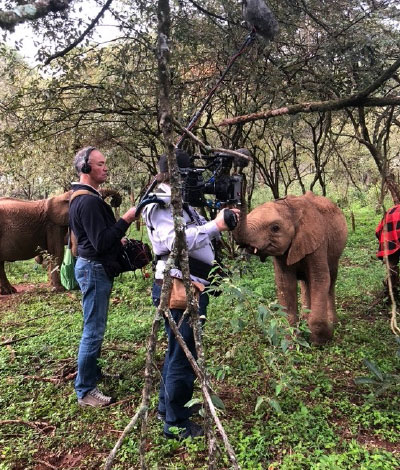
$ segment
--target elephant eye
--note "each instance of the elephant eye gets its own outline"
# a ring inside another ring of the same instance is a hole
[[[281,231],[280,230],[280,226],[276,224],[274,224],[273,226],[272,224],[271,230],[276,233],[277,232]]]

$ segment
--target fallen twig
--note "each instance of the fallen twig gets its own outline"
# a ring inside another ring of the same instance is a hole
[[[53,470],[57,470],[57,467],[56,467],[45,461],[41,460],[37,460],[35,461]]]
[[[55,426],[50,424],[46,422],[36,421],[32,422],[16,419],[18,420],[0,420],[0,426],[10,424],[15,424],[27,426],[35,429],[41,432],[44,432],[50,429],[50,430],[54,431],[56,428]]]
[[[20,341],[34,337],[39,336],[38,334],[34,334],[36,335],[31,335],[19,338],[14,339],[10,339],[5,341],[1,343],[0,342],[0,346],[5,346],[11,344],[13,344]]]
[[[19,322],[14,322],[6,323],[4,326],[5,328],[10,327],[15,327],[24,325],[33,321],[35,321],[44,318],[44,317],[53,316],[55,315],[54,312],[53,313],[49,313],[41,316],[31,318],[26,320],[27,321]]]
[[[115,406],[120,405],[124,403],[128,402],[132,400],[136,397],[136,395],[132,395],[128,397],[125,397],[127,398],[115,402],[110,405],[111,406]]]
[[[35,381],[50,382],[48,383],[58,384],[63,380],[58,377],[44,377],[40,376],[26,375],[27,376],[22,376],[22,379],[25,381],[33,380]]]

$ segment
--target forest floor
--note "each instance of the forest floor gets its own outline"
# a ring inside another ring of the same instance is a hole
[[[262,264],[256,258],[245,264],[230,262],[234,275],[225,281],[223,295],[211,299],[204,335],[207,367],[215,391],[221,401],[219,415],[234,449],[241,468],[251,470],[354,470],[394,470],[400,467],[400,373],[399,342],[390,329],[390,312],[382,295],[383,265],[375,259],[376,242],[373,231],[380,217],[365,207],[355,211],[356,231],[351,233],[341,263],[337,287],[338,323],[333,341],[323,348],[309,347],[307,325],[302,321],[297,332],[288,327],[283,309],[276,303],[271,260]],[[99,387],[116,397],[117,403],[104,409],[81,409],[77,404],[73,386],[82,321],[79,292],[53,293],[47,284],[45,272],[30,262],[7,264],[7,274],[19,293],[0,298],[0,470],[101,469],[109,453],[140,404],[144,377],[144,363],[147,339],[154,314],[151,302],[151,279],[129,273],[116,280],[112,295],[108,326],[101,359],[103,370],[121,377],[104,381]],[[157,390],[165,345],[165,335],[160,331],[156,359],[157,368],[149,413],[148,431],[145,440],[148,469],[207,469],[207,444],[203,438],[178,442],[163,439],[161,423],[156,418]],[[118,453],[113,468],[117,470],[139,469],[139,429],[133,429]],[[223,470],[231,468],[220,441],[216,468]],[[202,400],[197,386],[195,397]]]

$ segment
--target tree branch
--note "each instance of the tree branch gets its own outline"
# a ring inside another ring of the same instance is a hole
[[[189,0],[190,3],[197,9],[202,13],[205,14],[205,15],[215,19],[220,20],[229,24],[233,24],[237,26],[239,24],[237,23],[233,23],[229,20],[206,9],[193,0]]]
[[[236,125],[259,120],[267,120],[276,116],[291,115],[302,113],[308,113],[338,110],[350,107],[377,107],[391,105],[396,105],[400,104],[400,96],[390,96],[378,98],[367,98],[376,90],[395,74],[396,70],[400,67],[400,57],[382,74],[371,84],[363,90],[351,96],[335,100],[308,102],[287,106],[263,112],[249,114],[226,119],[219,123],[218,126]]]
[[[337,100],[307,102],[283,107],[263,112],[249,114],[225,119],[218,124],[218,126],[238,125],[259,120],[267,120],[278,116],[289,115],[293,115],[303,113],[310,113],[340,110],[345,108],[354,107],[373,107],[394,106],[400,104],[400,96],[387,96],[389,97],[375,98],[356,98],[350,97]]]
[[[38,19],[46,16],[50,13],[62,11],[68,8],[72,2],[72,0],[41,0],[35,2],[22,4],[17,6],[11,10],[0,11],[0,28],[12,32],[14,31],[16,25],[24,22]]]
[[[173,119],[174,124],[178,126],[180,130],[184,132],[188,137],[198,144],[204,149],[209,152],[220,153],[226,153],[226,154],[245,159],[245,160],[252,161],[252,157],[246,155],[234,150],[222,148],[218,148],[211,147],[206,144],[197,137],[190,131],[186,128],[181,125],[177,120]]]
[[[45,61],[45,65],[49,65],[50,62],[57,58],[65,55],[79,44],[96,25],[101,17],[102,17],[104,13],[110,6],[113,0],[107,0],[107,1],[98,14],[95,18],[81,35],[72,43],[63,50],[58,52],[51,56]]]

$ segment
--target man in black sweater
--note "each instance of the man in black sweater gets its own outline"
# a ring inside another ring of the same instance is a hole
[[[101,371],[98,362],[105,331],[110,296],[113,283],[113,279],[107,272],[107,266],[115,262],[121,250],[121,241],[130,225],[135,218],[136,209],[132,206],[117,222],[110,206],[103,200],[98,190],[99,186],[106,181],[108,173],[105,156],[94,147],[87,147],[80,150],[75,156],[74,165],[80,179],[78,183],[73,183],[69,217],[71,229],[77,240],[78,257],[75,268],[75,275],[82,292],[83,320],[83,330],[78,355],[78,371],[75,383],[75,388],[79,405],[99,407],[110,405],[112,398],[103,394],[97,387],[97,383],[101,376]]]

